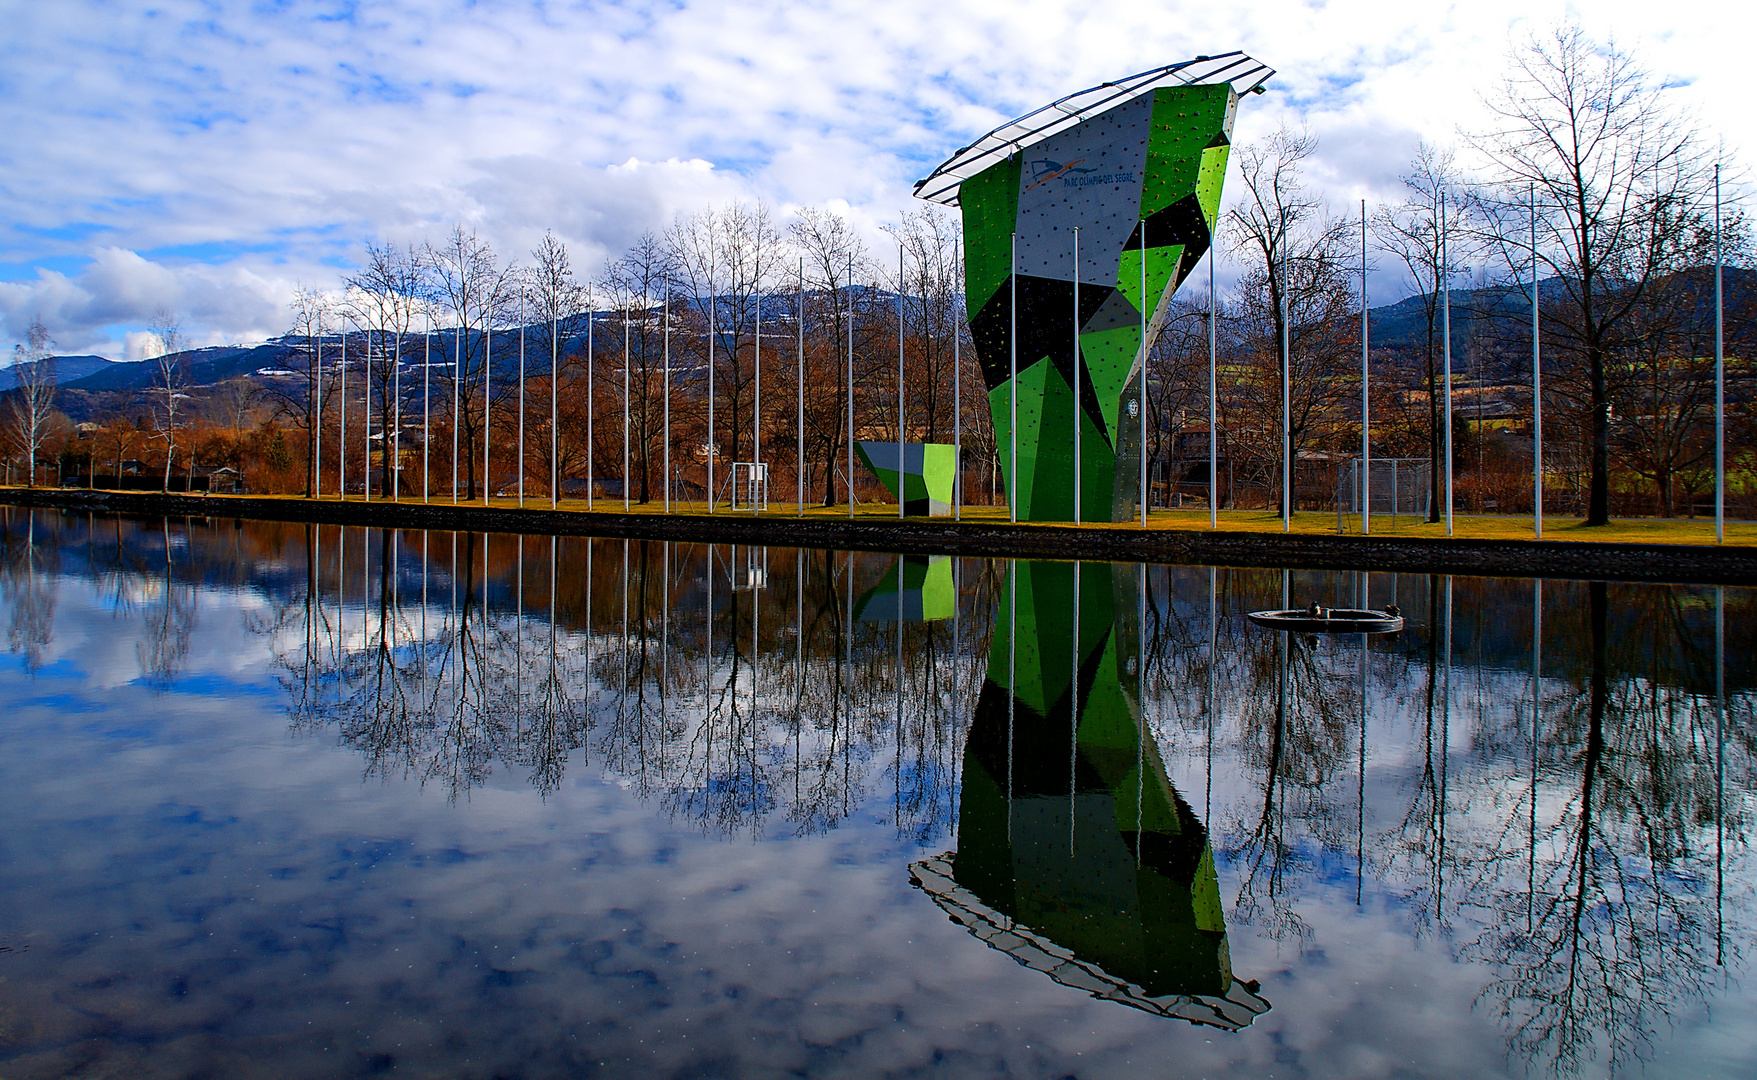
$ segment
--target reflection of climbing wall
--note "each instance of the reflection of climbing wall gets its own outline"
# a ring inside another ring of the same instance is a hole
[[[880,581],[859,597],[854,610],[855,620],[862,622],[902,622],[915,623],[949,619],[955,614],[957,599],[950,556],[902,555]]]
[[[1030,940],[1116,982],[1130,1004],[1209,1023],[1240,1027],[1268,1005],[1232,976],[1217,877],[1205,827],[1169,781],[1139,708],[1138,571],[1104,564],[1020,563],[998,606],[988,672],[965,749],[956,854],[948,858],[958,897],[939,887],[935,900],[957,899],[955,917],[980,934],[985,924],[1018,924],[1030,930],[1004,940]],[[925,889],[933,875],[916,872]]]
[[[1147,341],[1157,338],[1167,299],[1206,252],[1215,225],[1237,96],[1230,85],[1162,87],[1058,132],[963,182],[960,192],[966,248],[967,296],[973,334],[986,380],[1005,477],[1010,475],[1009,383],[1014,286],[1017,291],[1019,455],[1017,503],[1022,520],[1071,520],[1073,513],[1075,418],[1079,418],[1081,517],[1086,520],[1126,520],[1132,515],[1138,475],[1139,406],[1142,307],[1148,311]],[[1074,227],[1079,227],[1079,310],[1075,313]],[[1079,409],[1072,401],[1076,356],[1079,363]],[[1018,237],[1017,270],[1011,265],[1013,233]],[[1147,290],[1142,293],[1143,234]]]

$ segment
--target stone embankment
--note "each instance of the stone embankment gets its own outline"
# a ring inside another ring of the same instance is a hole
[[[731,513],[629,513],[404,502],[399,503],[47,489],[0,489],[0,504],[135,515],[241,518],[383,528],[451,530],[848,549],[920,554],[1158,562],[1182,564],[1506,576],[1528,576],[1757,586],[1757,547],[1293,534],[1003,523],[920,519],[796,517]]]

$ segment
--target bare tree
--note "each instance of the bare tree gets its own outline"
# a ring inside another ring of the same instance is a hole
[[[346,280],[352,315],[366,330],[364,357],[369,410],[371,392],[376,385],[380,460],[383,464],[380,493],[388,498],[396,487],[395,478],[400,469],[402,405],[407,395],[401,379],[402,350],[423,307],[426,284],[424,262],[414,248],[399,249],[391,245],[368,244],[366,267]]]
[[[226,427],[233,439],[237,439],[248,425],[263,396],[263,386],[248,375],[240,375],[218,382],[206,393],[204,402],[206,415]]]
[[[1711,167],[1695,127],[1669,104],[1663,84],[1654,80],[1625,52],[1593,42],[1578,26],[1560,26],[1546,39],[1533,38],[1512,55],[1512,72],[1488,99],[1499,123],[1471,139],[1506,183],[1501,197],[1483,197],[1477,205],[1511,266],[1534,258],[1559,281],[1564,300],[1553,305],[1545,340],[1578,364],[1589,414],[1590,491],[1585,524],[1602,525],[1609,521],[1613,355],[1631,333],[1635,314],[1658,279],[1702,260],[1708,232],[1703,205],[1711,183]],[[1534,188],[1539,206],[1536,252],[1529,251],[1527,192]]]
[[[292,323],[286,340],[293,350],[288,360],[301,377],[297,383],[287,384],[271,380],[265,389],[277,416],[284,416],[305,434],[306,458],[305,496],[310,497],[316,489],[315,483],[321,464],[318,459],[317,433],[322,401],[328,390],[322,365],[325,326],[333,316],[329,298],[317,290],[301,285],[290,304]]]
[[[162,491],[168,492],[178,430],[178,415],[186,394],[187,373],[186,342],[179,323],[167,308],[159,308],[149,324],[149,332],[155,340],[158,351],[154,358],[154,379],[151,392],[160,427],[157,436],[166,442],[166,460]]]
[[[48,434],[56,393],[56,374],[53,353],[54,342],[39,316],[33,318],[27,330],[27,342],[15,345],[13,371],[17,391],[10,401],[12,437],[25,454],[27,466],[27,486],[34,487],[36,475],[36,462]]]
[[[1252,261],[1241,284],[1246,362],[1260,373],[1240,383],[1248,415],[1235,427],[1246,443],[1257,442],[1260,456],[1277,460],[1280,474],[1291,478],[1299,451],[1332,415],[1344,389],[1339,334],[1350,279],[1341,262],[1350,224],[1325,217],[1321,199],[1304,188],[1299,173],[1316,148],[1315,138],[1282,128],[1260,142],[1236,147],[1245,198],[1228,214],[1234,245]],[[1285,456],[1279,443],[1281,396],[1284,392],[1293,400]],[[1280,344],[1289,341],[1289,372],[1280,370]]]
[[[1208,480],[1207,440],[1203,439],[1197,445],[1185,445],[1182,438],[1194,418],[1204,431],[1207,423],[1209,340],[1209,298],[1173,296],[1168,304],[1161,332],[1146,359],[1148,446],[1148,459],[1154,463],[1165,462],[1168,467],[1167,479],[1172,484],[1199,478],[1203,484]],[[1235,311],[1231,306],[1219,313],[1220,328],[1230,337],[1236,330]],[[1209,488],[1210,497],[1218,497],[1219,485]],[[1228,349],[1228,355],[1237,355],[1238,349]]]
[[[626,332],[629,345],[627,368],[623,373],[628,389],[628,455],[636,489],[630,495],[642,504],[651,501],[656,456],[662,456],[663,419],[665,384],[662,320],[654,312],[669,305],[666,298],[674,287],[672,252],[657,234],[644,232],[629,250],[606,267],[604,285],[617,302],[623,324],[617,328]]]
[[[905,250],[904,279],[898,284],[904,295],[906,317],[911,323],[904,355],[913,354],[916,362],[909,374],[909,401],[916,409],[912,429],[921,431],[927,441],[949,441],[951,435],[954,370],[952,360],[954,334],[962,334],[963,269],[955,257],[958,224],[951,216],[932,206],[904,215],[900,225],[890,230]]]
[[[851,289],[857,274],[871,277],[865,246],[845,218],[809,206],[799,211],[789,228],[790,243],[803,256],[806,285],[811,292],[806,301],[808,328],[807,442],[829,465],[824,469],[822,501],[826,507],[834,501],[835,463],[844,461],[850,379],[846,365],[854,363],[849,325],[855,314]]]
[[[533,350],[538,368],[546,373],[542,379],[543,397],[538,406],[547,405],[548,416],[536,423],[533,449],[545,463],[536,470],[557,497],[560,482],[587,453],[582,429],[576,438],[560,423],[563,369],[570,363],[569,344],[583,331],[588,314],[585,291],[573,272],[567,246],[551,232],[546,232],[542,241],[531,253],[533,262],[524,277]],[[550,462],[559,475],[550,476]],[[521,463],[528,471],[530,463]]]
[[[906,428],[912,439],[941,443],[953,441],[954,407],[959,398],[956,379],[965,378],[978,361],[974,347],[961,347],[969,339],[965,320],[963,268],[957,254],[957,221],[935,207],[904,215],[899,225],[887,229],[903,248],[902,277],[890,284],[903,297],[903,326],[894,330],[904,335]],[[883,364],[889,378],[880,379],[880,385],[894,385],[896,375],[888,360]],[[894,337],[888,353],[896,353]]]
[[[1631,322],[1631,342],[1620,354],[1622,377],[1614,382],[1616,414],[1623,420],[1612,433],[1613,458],[1620,466],[1654,484],[1655,514],[1665,517],[1675,516],[1680,482],[1693,503],[1693,481],[1707,478],[1713,459],[1714,364],[1711,322],[1703,317],[1701,300],[1709,290],[1706,273],[1679,274],[1657,284]]]
[[[1407,196],[1401,205],[1382,207],[1373,219],[1373,235],[1380,249],[1390,252],[1402,265],[1416,286],[1425,328],[1423,353],[1427,407],[1425,435],[1430,463],[1429,522],[1439,522],[1442,513],[1443,433],[1437,376],[1439,357],[1444,354],[1439,341],[1441,276],[1448,271],[1442,262],[1441,219],[1443,199],[1456,208],[1457,170],[1452,152],[1421,142],[1403,182]]]
[[[443,379],[456,408],[456,424],[470,500],[476,497],[478,453],[473,449],[480,439],[488,438],[481,404],[474,404],[478,391],[487,385],[488,336],[503,317],[513,293],[514,273],[510,264],[502,264],[487,242],[458,225],[440,247],[425,246],[421,257],[431,276],[430,285],[443,304],[452,310],[453,362]],[[454,491],[458,477],[452,476]]]
[[[756,299],[777,274],[783,259],[783,242],[766,203],[733,203],[720,210],[711,209],[678,220],[667,233],[666,242],[676,286],[713,334],[715,443],[708,451],[727,461],[750,461],[758,432],[753,420],[756,403],[756,335],[760,321]],[[772,365],[777,355],[771,349],[767,354]]]

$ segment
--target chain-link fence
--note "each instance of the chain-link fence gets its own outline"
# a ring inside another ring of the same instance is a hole
[[[1363,483],[1361,458],[1348,459],[1337,472],[1336,501],[1339,530],[1343,516],[1361,514],[1363,507],[1375,515],[1420,517],[1426,519],[1431,501],[1431,463],[1425,459],[1372,458]]]

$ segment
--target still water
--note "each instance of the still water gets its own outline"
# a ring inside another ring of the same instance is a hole
[[[1753,592],[1730,589],[947,558],[0,511],[0,1016],[0,1077],[1104,1076],[1757,1076],[1757,1000],[1747,984],[1753,921]],[[1396,636],[1292,637],[1254,627],[1242,614],[1284,602],[1400,604],[1409,626]]]

